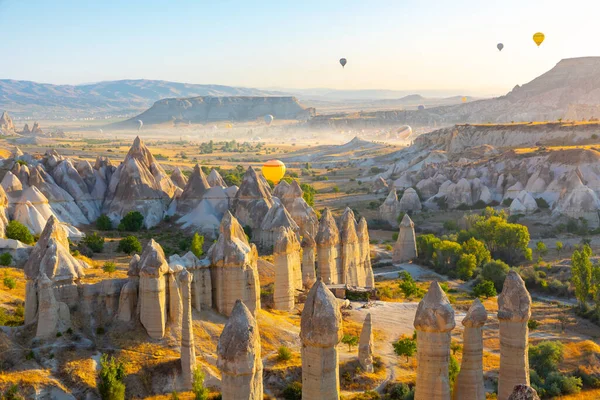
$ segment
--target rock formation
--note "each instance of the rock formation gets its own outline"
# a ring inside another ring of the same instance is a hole
[[[367,222],[365,218],[361,217],[358,224],[357,234],[359,243],[360,259],[359,268],[364,268],[364,273],[365,279],[364,286],[368,288],[375,288],[374,276],[372,268],[371,260],[370,241]]]
[[[289,184],[282,180],[275,188],[274,195],[279,198],[293,219],[300,228],[300,232],[308,232],[314,237],[317,232],[319,222],[316,213],[312,207],[307,204],[303,197],[303,191],[299,184],[295,179]]]
[[[144,226],[150,228],[158,224],[162,219],[167,206],[176,189],[174,184],[139,137],[136,137],[133,144],[123,162],[112,174],[103,206],[103,210],[116,226],[124,215],[131,211],[138,210],[144,217]]]
[[[176,221],[181,224],[183,229],[189,229],[194,232],[198,232],[204,235],[208,239],[216,239],[218,236],[219,226],[224,213],[228,211],[231,201],[231,197],[227,190],[220,186],[215,186],[205,191],[201,198],[188,204],[195,207]],[[177,208],[179,199],[174,199],[169,208],[169,212],[173,211],[173,205]]]
[[[317,248],[317,253],[318,275],[327,284],[343,282],[343,277],[341,273],[341,252],[340,237],[337,225],[330,210],[326,208],[323,213],[320,222],[318,231],[315,240]]]
[[[217,170],[213,168],[207,178],[207,181],[210,186],[211,187],[215,187],[220,186],[224,188],[228,187],[226,183],[220,174]]]
[[[31,130],[31,133],[34,134],[39,134],[39,135],[43,134],[43,130],[40,127],[39,123],[36,120],[36,123],[35,121]]]
[[[398,198],[397,197],[397,193],[395,189],[392,189],[385,200],[379,208],[379,215],[381,219],[387,222],[394,228],[398,227],[398,223],[397,220],[400,214]]]
[[[272,206],[265,215],[260,226],[260,230],[256,232],[253,231],[253,240],[257,241],[262,249],[268,251],[272,250],[276,240],[280,228],[283,227],[293,231],[297,236],[300,230],[298,226],[286,209],[281,203],[279,199],[275,198]]]
[[[529,386],[521,384],[515,386],[512,392],[508,398],[508,400],[541,400],[537,393],[536,390]]]
[[[140,276],[139,287],[140,321],[145,328],[149,336],[154,339],[160,339],[164,336],[166,323],[167,311],[166,286],[165,274],[169,271],[169,266],[165,258],[164,252],[160,245],[151,239],[145,247],[140,257],[139,266]]]
[[[510,396],[515,386],[521,384],[529,386],[530,382],[529,375],[528,344],[528,328],[527,323],[531,315],[531,298],[522,279],[517,272],[511,270],[507,276],[501,293],[498,298],[498,310],[500,345],[500,367],[498,385],[498,399],[505,399]]]
[[[221,392],[223,400],[235,400],[239,399],[258,400],[263,399],[263,366],[261,356],[261,347],[258,326],[253,315],[241,300],[237,300],[229,318],[220,336],[217,348],[217,366],[221,372]]]
[[[202,199],[204,195],[210,188],[205,175],[199,164],[196,164],[185,186],[181,195],[177,200],[177,214],[183,215],[193,210]]]
[[[193,372],[196,366],[196,360],[194,342],[192,315],[192,301],[191,283],[193,280],[193,275],[184,269],[179,275],[179,281],[181,288],[183,307],[182,330],[181,353],[181,362],[183,383],[183,387],[187,390],[191,389],[193,381]]]
[[[417,379],[415,393],[415,400],[450,400],[450,391],[448,369],[450,354],[451,331],[455,326],[454,312],[445,294],[438,283],[434,281],[425,296],[419,304],[415,315],[414,326],[417,332]]]
[[[22,135],[27,135],[31,134],[31,131],[29,126],[26,122],[23,129],[21,132]]]
[[[373,364],[373,341],[374,343],[372,328],[372,322],[371,315],[372,314],[368,313],[365,318],[360,335],[359,341],[358,352],[358,357],[360,365],[364,371],[371,373],[374,371]]]
[[[169,264],[170,268],[174,268],[177,266],[181,266],[194,276],[191,282],[192,302],[193,307],[198,311],[212,308],[212,289],[210,265],[210,261],[206,259],[199,260],[192,252],[188,252],[183,256],[175,255],[169,256]]]
[[[172,266],[169,266],[169,272],[166,276],[168,288],[168,313],[171,332],[176,335],[180,333],[183,316],[183,302],[179,279],[179,274],[183,271],[183,267],[179,265]]]
[[[307,400],[317,399],[326,400],[338,400],[340,395],[339,374],[337,346],[342,337],[342,319],[337,300],[319,277],[309,292],[302,312],[300,337],[302,344],[301,356],[302,360],[302,399]]]
[[[316,254],[316,243],[312,236],[308,233],[304,233],[301,244],[302,252],[302,256],[301,267],[303,284],[306,288],[313,284],[316,280],[315,258]]]
[[[8,205],[8,198],[2,186],[0,184],[0,238],[5,237],[5,230],[8,223],[8,211],[7,213]]]
[[[338,283],[345,283],[352,286],[365,286],[366,281],[365,272],[362,262],[359,243],[356,228],[357,224],[352,210],[348,206],[342,215],[340,222],[341,255],[340,262],[342,280]]]
[[[188,180],[186,176],[184,175],[179,167],[176,167],[172,172],[170,177],[173,183],[178,187],[183,190],[184,189],[186,185]]]
[[[273,308],[277,310],[288,311],[293,310],[295,303],[296,291],[302,289],[302,280],[300,254],[300,245],[293,230],[280,226],[273,253],[274,259],[275,277],[273,298],[274,304]]]
[[[244,176],[242,182],[233,202],[233,206],[234,214],[242,226],[249,226],[252,230],[252,240],[254,240],[254,236],[259,233],[263,221],[267,213],[274,203],[271,194],[270,187],[262,175],[259,176],[253,168],[249,167]]]
[[[6,111],[4,111],[0,117],[0,133],[4,134],[8,134],[15,133],[15,129],[14,124],[12,119]]]
[[[237,299],[241,299],[254,315],[260,307],[260,286],[258,277],[257,264],[258,254],[255,245],[249,243],[241,224],[227,211],[221,222],[219,237],[209,250],[207,256],[211,263],[211,274],[213,305],[219,313],[229,316]]]
[[[52,281],[43,273],[38,282],[39,292],[38,290],[39,308],[38,323],[37,328],[36,337],[47,338],[53,337],[58,332],[68,329],[70,326],[70,315],[68,306],[65,303],[56,301]]]
[[[392,257],[394,263],[405,263],[417,257],[417,252],[416,241],[413,222],[407,214],[405,214],[401,222],[398,237],[396,242],[394,245]]]
[[[421,211],[422,207],[421,202],[419,196],[416,191],[412,188],[407,188],[404,192],[397,206],[400,212],[417,212]]]
[[[377,194],[384,194],[389,192],[389,188],[387,182],[380,176],[374,181],[372,186],[371,188],[371,192]]]
[[[487,313],[482,303],[477,299],[475,299],[462,322],[464,326],[463,351],[463,356],[460,371],[455,384],[453,395],[453,399],[462,399],[485,400],[486,397],[485,392],[483,372],[483,342],[482,329],[487,319]]]

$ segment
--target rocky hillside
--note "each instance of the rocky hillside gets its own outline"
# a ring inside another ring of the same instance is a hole
[[[271,114],[277,119],[307,119],[314,114],[314,109],[304,108],[294,97],[284,96],[272,97],[262,96],[258,97],[242,96],[227,96],[221,97],[207,96],[188,98],[171,98],[158,101],[149,109],[141,114],[126,121],[113,125],[115,127],[138,127],[138,120],[142,120],[146,125],[169,123],[203,123],[215,121],[244,121],[262,119],[267,114]]]
[[[65,116],[79,112],[84,112],[88,115],[101,114],[122,114],[139,112],[149,107],[156,101],[164,98],[202,96],[265,96],[277,93],[249,88],[242,88],[218,85],[202,85],[152,80],[131,80],[109,81],[83,85],[59,85],[45,84],[28,81],[0,80],[0,109],[8,110],[17,116],[26,116],[35,113],[39,117]]]
[[[419,110],[370,112],[349,115],[321,116],[310,121],[311,127],[364,128],[392,125],[401,123],[416,126],[459,123],[528,121],[548,121],[571,118],[587,118],[600,116],[600,57],[585,57],[562,60],[551,70],[522,86],[518,85],[507,95],[492,99],[469,102],[462,104]]]

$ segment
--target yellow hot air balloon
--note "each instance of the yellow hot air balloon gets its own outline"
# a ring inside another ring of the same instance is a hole
[[[536,43],[538,47],[541,45],[545,38],[545,36],[543,33],[539,32],[538,32],[533,35],[533,39],[535,43]]]
[[[262,167],[262,171],[263,175],[267,180],[271,181],[276,184],[281,180],[285,174],[286,168],[284,163],[278,160],[268,160]]]
[[[224,126],[228,129],[232,129],[233,127],[234,126],[230,123],[228,123]]]
[[[462,102],[464,102],[462,103],[467,102],[467,97],[462,97]]]

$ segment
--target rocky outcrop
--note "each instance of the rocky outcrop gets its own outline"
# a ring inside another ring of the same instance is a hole
[[[357,224],[352,210],[347,207],[342,215],[340,222],[341,254],[341,271],[342,279],[339,283],[345,283],[352,286],[365,286],[366,281],[365,270],[362,264],[360,249],[356,228]]]
[[[255,245],[249,243],[241,224],[227,211],[221,222],[219,239],[211,246],[207,254],[211,264],[211,274],[213,305],[218,312],[229,316],[237,299],[242,300],[254,315],[260,307],[260,286],[258,276],[257,264],[258,254]]]
[[[223,400],[233,400],[238,399],[259,400],[263,399],[263,366],[261,356],[261,347],[258,326],[252,313],[241,300],[237,300],[221,334],[217,347],[217,366],[221,372],[221,392]]]
[[[279,199],[275,198],[271,207],[266,214],[260,226],[260,230],[252,233],[253,239],[258,242],[261,249],[267,251],[272,250],[277,238],[279,230],[282,227],[292,231],[298,236],[300,229],[286,209],[281,203]]]
[[[249,226],[252,230],[252,240],[254,240],[254,235],[259,233],[263,220],[274,203],[268,184],[262,175],[258,175],[252,167],[249,167],[244,176],[241,185],[234,198],[233,205],[234,214],[242,226]]]
[[[181,351],[181,362],[183,383],[183,387],[187,390],[192,389],[193,377],[193,372],[196,366],[196,361],[194,341],[192,314],[192,298],[191,283],[193,280],[193,275],[186,270],[184,268],[179,275],[179,281],[181,288],[181,292],[183,307]]]
[[[399,233],[396,243],[394,245],[392,257],[394,263],[403,263],[408,262],[417,257],[417,252],[416,241],[413,222],[406,213],[401,221]]]
[[[372,314],[368,313],[365,318],[360,335],[358,349],[358,358],[360,365],[365,372],[371,373],[374,371],[373,364],[373,354],[374,342],[372,328],[372,320],[371,315]]]
[[[52,281],[43,273],[38,282],[38,292],[39,306],[38,311],[39,313],[36,337],[45,338],[56,336],[57,332],[62,332],[70,327],[70,314],[68,306],[62,302],[58,302],[55,298]]]
[[[368,288],[375,288],[374,276],[372,268],[371,260],[370,241],[367,222],[365,218],[361,217],[358,224],[357,235],[358,236],[360,260],[359,264],[359,268],[363,268],[365,277],[364,286]]]
[[[202,199],[204,195],[210,188],[205,175],[199,164],[195,164],[193,171],[184,187],[182,194],[177,199],[177,214],[183,215],[188,213],[195,208]]]
[[[389,192],[389,188],[387,183],[383,177],[379,176],[373,183],[371,187],[371,192],[377,194],[384,194]]]
[[[316,280],[315,258],[316,256],[316,242],[310,234],[306,233],[303,236],[301,244],[302,252],[302,258],[301,265],[303,285],[305,287],[310,287]]]
[[[381,219],[387,222],[394,228],[398,227],[398,222],[397,220],[400,214],[398,198],[397,197],[397,193],[395,189],[392,189],[385,200],[379,208],[379,215]]]
[[[169,270],[167,275],[165,275],[168,287],[168,314],[171,332],[176,335],[180,334],[183,315],[183,302],[179,279],[179,274],[183,271],[183,267],[179,265],[175,265],[173,266],[169,266]]]
[[[207,178],[207,181],[210,186],[211,187],[215,187],[220,186],[224,188],[228,187],[226,183],[220,174],[217,170],[213,168]]]
[[[537,393],[536,390],[529,386],[521,384],[515,386],[512,392],[508,398],[508,400],[541,400]]]
[[[274,196],[279,198],[293,219],[299,227],[301,232],[307,232],[314,237],[317,232],[319,222],[316,213],[313,208],[309,206],[303,197],[303,191],[299,184],[295,179],[289,184],[283,180],[275,187]]]
[[[225,212],[229,210],[232,199],[228,191],[231,188],[225,189],[220,186],[215,186],[205,191],[201,199],[196,202],[192,202],[191,205],[195,206],[191,211],[180,218],[176,221],[181,225],[183,229],[186,229],[203,234],[208,239],[217,239],[220,223]],[[179,199],[175,199],[169,208],[171,212],[173,205],[177,206]]]
[[[507,399],[511,394],[515,386],[520,384],[529,386],[530,382],[529,375],[528,344],[528,328],[527,323],[531,315],[531,298],[522,279],[517,272],[511,270],[507,276],[501,293],[498,298],[498,310],[500,345],[500,367],[498,385],[498,399]]]
[[[419,196],[416,191],[412,188],[407,188],[404,192],[397,206],[398,210],[401,212],[417,212],[421,211],[422,207],[421,202]]]
[[[154,339],[160,339],[164,336],[165,332],[167,313],[166,281],[165,275],[169,270],[169,266],[165,258],[164,252],[160,245],[151,239],[145,247],[140,257],[139,266],[139,273],[140,277],[139,286],[140,320],[150,337]]]
[[[0,117],[0,133],[4,134],[5,135],[10,134],[14,134],[15,132],[15,127],[12,119],[6,111],[4,111]]]
[[[6,227],[8,223],[8,198],[2,186],[0,184],[0,238],[5,237],[5,233]]]
[[[318,231],[315,240],[317,248],[317,253],[318,275],[326,284],[343,282],[343,277],[341,269],[341,252],[340,237],[337,225],[330,210],[326,208],[323,213],[320,222]]]
[[[297,291],[302,289],[302,280],[300,254],[300,244],[297,239],[295,232],[290,229],[280,226],[273,254],[274,258],[275,276],[273,300],[275,310],[292,311],[295,305],[295,299]]]
[[[460,371],[456,381],[453,393],[453,399],[462,399],[485,400],[486,397],[484,384],[483,367],[483,341],[482,330],[487,318],[487,312],[479,299],[475,299],[462,322],[464,326],[463,349],[463,356]]]
[[[193,275],[193,280],[191,281],[192,301],[193,306],[197,311],[212,309],[212,289],[210,265],[210,261],[206,259],[199,260],[192,252],[188,252],[183,256],[175,255],[169,256],[169,265],[171,269],[177,268],[178,265],[184,268]]]
[[[185,188],[188,181],[187,177],[184,175],[179,167],[176,167],[172,172],[170,177],[173,183],[178,187],[183,190]]]
[[[144,217],[144,226],[150,228],[158,224],[162,219],[167,206],[176,189],[174,184],[139,137],[137,137],[121,165],[112,173],[102,211],[110,217],[116,227],[122,217],[130,211],[139,211]]]
[[[301,316],[301,324],[300,337],[302,344],[301,356],[302,360],[302,399],[338,400],[340,395],[338,357],[337,346],[342,337],[342,319],[337,300],[321,279],[318,279],[309,292]]]
[[[451,331],[455,326],[454,312],[445,294],[438,283],[434,281],[425,296],[419,304],[415,315],[414,326],[417,332],[417,379],[415,393],[415,400],[450,400],[450,389],[448,369],[450,354]]]

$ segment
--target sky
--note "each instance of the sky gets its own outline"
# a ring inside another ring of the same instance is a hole
[[[16,79],[58,84],[75,84],[122,79],[158,79],[182,82],[266,88],[304,88],[430,90],[467,95],[503,94],[518,84],[523,84],[550,69],[564,57],[600,56],[600,0],[506,0],[498,1],[468,0],[319,0],[268,0],[142,0],[0,0],[0,33],[3,57],[0,61],[0,79]],[[538,49],[531,37],[538,31],[545,32],[546,40]],[[348,63],[343,70],[337,60],[347,57]],[[495,47],[500,41],[505,47],[501,53]]]

